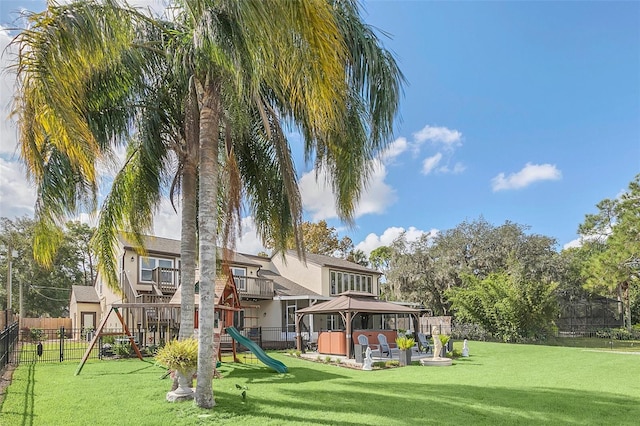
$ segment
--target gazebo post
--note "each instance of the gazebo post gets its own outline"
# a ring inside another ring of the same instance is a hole
[[[346,355],[347,359],[351,359],[351,337],[352,333],[351,316],[351,311],[347,311],[346,316]]]

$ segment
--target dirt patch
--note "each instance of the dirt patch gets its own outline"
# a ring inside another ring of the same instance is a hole
[[[0,379],[0,406],[2,405],[6,392],[7,387],[11,384],[12,376],[16,366],[12,364],[8,364],[1,372]]]

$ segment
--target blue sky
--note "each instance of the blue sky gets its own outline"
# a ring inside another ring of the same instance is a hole
[[[291,139],[297,159],[306,218],[314,221],[325,219],[367,253],[381,244],[388,244],[404,229],[412,236],[445,230],[482,217],[497,226],[507,221],[529,226],[531,232],[557,238],[559,249],[577,239],[576,228],[601,199],[617,197],[640,170],[640,2],[474,2],[372,1],[364,2],[364,20],[392,36],[381,40],[394,53],[407,80],[400,109],[400,117],[390,148],[375,162],[372,180],[358,207],[355,229],[348,229],[336,219],[331,192],[315,184],[310,166],[303,163],[296,134]],[[26,184],[15,155],[16,131],[3,109],[0,121],[0,215],[11,217],[32,212],[34,196]],[[45,1],[0,1],[0,27],[15,26],[16,9],[42,10]],[[156,234],[178,238],[179,218],[165,207],[158,215]],[[252,219],[247,217],[238,250],[256,253],[261,248],[252,232]],[[3,74],[0,81],[0,107],[4,108],[10,100],[13,82],[10,74]],[[10,37],[6,32],[0,35],[2,50]],[[4,53],[1,65],[11,63],[10,55]]]

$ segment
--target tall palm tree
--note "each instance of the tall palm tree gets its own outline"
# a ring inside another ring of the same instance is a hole
[[[368,175],[368,161],[389,139],[397,106],[401,76],[391,56],[381,48],[371,29],[362,23],[355,2],[302,1],[298,2],[224,1],[181,1],[173,23],[152,22],[113,2],[72,4],[67,8],[51,8],[60,13],[60,38],[65,48],[52,54],[45,46],[51,46],[49,20],[38,21],[44,30],[29,32],[23,39],[28,47],[21,62],[22,92],[23,156],[41,192],[38,214],[45,230],[54,229],[55,219],[87,199],[94,202],[96,186],[93,160],[109,155],[111,136],[125,134],[133,118],[113,108],[121,100],[140,102],[158,95],[163,84],[179,81],[187,100],[199,96],[185,111],[184,134],[199,138],[199,219],[201,280],[200,346],[196,403],[203,407],[212,407],[213,343],[213,322],[213,293],[218,235],[230,235],[239,218],[241,201],[244,197],[256,220],[260,234],[283,246],[290,235],[300,236],[301,204],[290,150],[281,125],[288,122],[299,128],[304,137],[307,160],[315,155],[316,167],[325,169],[336,192],[338,212],[348,223],[352,218],[354,204]],[[104,207],[102,217],[112,217],[111,231],[126,223],[135,232],[149,226],[158,191],[133,191],[141,182],[146,190],[160,187],[166,147],[157,141],[162,135],[139,124],[142,136],[129,143],[129,158]],[[80,20],[90,28],[64,33],[65,16],[87,10]],[[159,37],[140,43],[140,28],[148,25],[161,30]],[[78,86],[80,92],[61,93],[62,108],[50,91]],[[167,56],[174,59],[172,66],[162,65],[168,80],[156,79],[158,61],[166,65]],[[185,162],[191,181],[195,181],[193,162]],[[147,124],[159,115],[149,108],[139,115],[152,117]],[[72,85],[65,86],[66,72],[75,72]],[[83,43],[72,38],[81,32],[91,41]],[[118,81],[116,69],[124,64],[129,65]],[[196,206],[191,194],[188,201],[183,198],[183,206]],[[28,56],[32,47],[46,58]],[[183,176],[183,196],[187,198],[187,178]],[[73,184],[64,181],[63,176],[73,176]],[[223,190],[226,204],[218,206]],[[108,34],[119,35],[113,43]],[[135,61],[148,56],[147,63]],[[276,16],[280,25],[271,25]]]

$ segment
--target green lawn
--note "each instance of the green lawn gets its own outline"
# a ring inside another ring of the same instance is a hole
[[[213,381],[217,406],[211,411],[197,409],[192,402],[168,403],[163,399],[171,384],[169,379],[161,380],[164,371],[152,363],[133,360],[87,362],[80,376],[73,376],[78,363],[23,365],[18,368],[0,411],[0,425],[181,425],[206,424],[253,425],[389,425],[568,424],[636,425],[640,418],[640,355],[593,349],[469,342],[471,357],[455,361],[453,367],[427,367],[415,366],[368,372],[312,362],[277,353],[272,355],[289,366],[289,374],[280,375],[259,364],[241,364],[223,363],[220,370],[225,378]],[[247,387],[245,401],[235,384]]]

